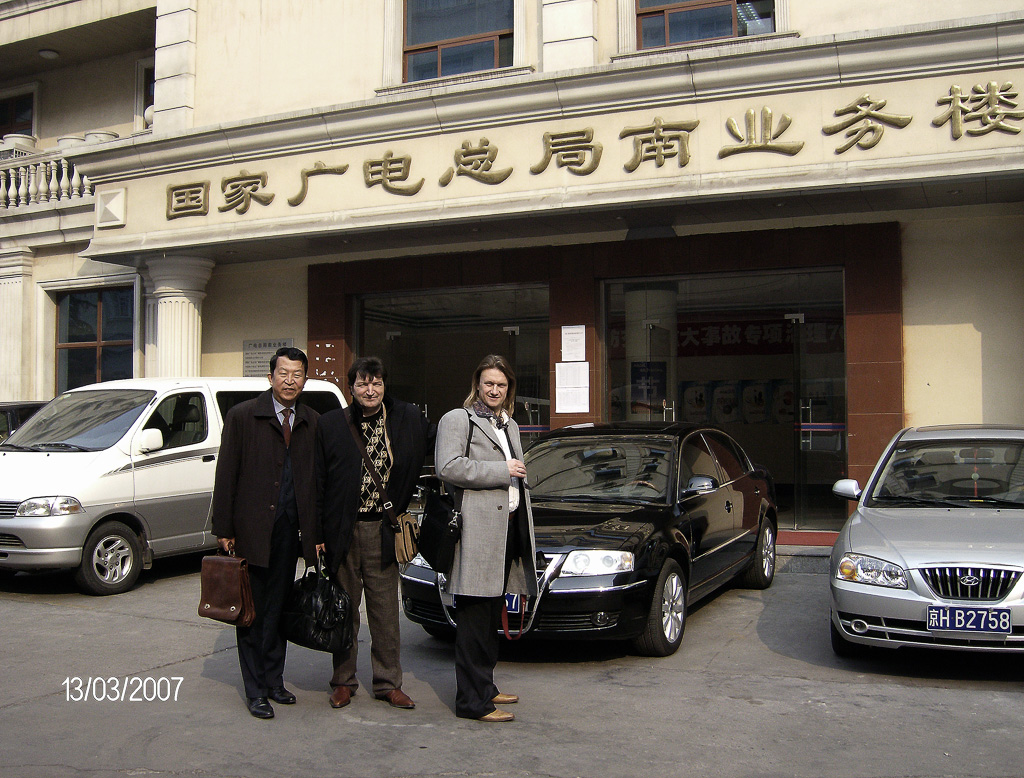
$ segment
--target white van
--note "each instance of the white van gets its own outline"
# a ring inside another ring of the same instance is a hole
[[[134,585],[142,569],[150,567],[154,558],[215,548],[210,508],[224,415],[230,407],[269,389],[267,378],[193,378],[185,379],[129,379],[86,386],[63,393],[46,405],[0,446],[0,571],[76,569],[76,582],[87,592],[104,595],[124,592]],[[309,379],[299,401],[322,413],[346,405],[336,384]]]

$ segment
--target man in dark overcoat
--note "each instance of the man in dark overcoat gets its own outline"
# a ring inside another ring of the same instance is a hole
[[[359,603],[365,594],[367,619],[371,637],[372,689],[374,696],[398,708],[412,709],[415,704],[402,689],[399,628],[399,572],[395,552],[395,531],[385,508],[385,498],[376,487],[360,448],[365,449],[397,517],[408,509],[428,449],[432,448],[435,428],[417,407],[386,395],[387,372],[382,362],[374,356],[355,360],[347,375],[353,402],[348,407],[323,414],[317,428],[316,465],[318,511],[330,569],[351,597],[357,634],[359,626]],[[329,702],[334,709],[346,706],[359,685],[356,679],[357,641],[349,652],[335,655]]]
[[[223,550],[232,551],[248,561],[255,614],[252,626],[236,628],[239,660],[249,712],[256,718],[272,718],[275,714],[269,700],[292,705],[297,699],[283,684],[286,644],[279,631],[280,616],[295,576],[296,563],[300,550],[307,560],[316,560],[317,545],[321,543],[315,512],[314,448],[318,413],[296,402],[305,384],[308,365],[307,356],[298,348],[280,348],[270,362],[270,389],[251,400],[235,405],[226,415],[216,472],[212,508],[213,532]]]

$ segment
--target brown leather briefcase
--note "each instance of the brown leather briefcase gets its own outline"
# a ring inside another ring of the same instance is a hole
[[[217,555],[204,557],[202,561],[201,574],[201,596],[198,611],[199,615],[236,626],[246,627],[251,625],[255,616],[247,563],[244,558],[217,553]]]

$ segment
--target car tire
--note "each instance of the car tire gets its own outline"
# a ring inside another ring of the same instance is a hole
[[[685,628],[686,612],[686,578],[681,568],[675,560],[669,559],[665,563],[660,572],[655,586],[651,604],[644,630],[634,641],[634,648],[640,655],[664,657],[673,654],[680,646]]]
[[[421,624],[425,632],[432,637],[445,642],[454,642],[456,634],[454,629],[449,626],[445,626]]]
[[[757,537],[751,566],[743,573],[742,582],[745,587],[755,589],[765,589],[770,586],[774,578],[777,558],[776,553],[776,534],[773,523],[766,518],[761,523]]]
[[[835,624],[830,613],[829,621],[830,627],[830,636],[833,653],[840,658],[855,658],[862,657],[868,652],[868,647],[861,644],[851,642],[845,638]]]
[[[75,575],[76,583],[87,593],[97,595],[109,595],[122,593],[132,588],[141,574],[143,552],[140,538],[123,522],[111,521],[100,525],[91,532],[83,547],[82,561]]]

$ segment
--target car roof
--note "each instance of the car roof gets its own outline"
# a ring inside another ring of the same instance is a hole
[[[963,424],[957,425],[924,426],[907,428],[900,436],[901,442],[906,441],[910,442],[924,440],[946,440],[953,441],[965,439],[999,440],[1012,439],[1020,439],[1024,442],[1024,427],[1009,425],[974,425]]]
[[[616,422],[572,425],[553,430],[541,436],[541,440],[566,437],[646,435],[663,435],[681,438],[693,431],[700,429],[716,429],[705,425],[698,425],[690,423],[659,421],[644,422],[640,421]]]
[[[27,408],[40,407],[46,404],[48,401],[41,400],[39,401],[0,401],[0,409],[17,408]]]
[[[170,378],[144,378],[115,380],[74,388],[72,392],[103,389],[139,389],[160,392],[181,387],[207,385],[214,390],[237,390],[270,389],[270,384],[265,377],[172,377]],[[317,379],[307,379],[304,391],[316,390],[341,391],[334,383]]]

